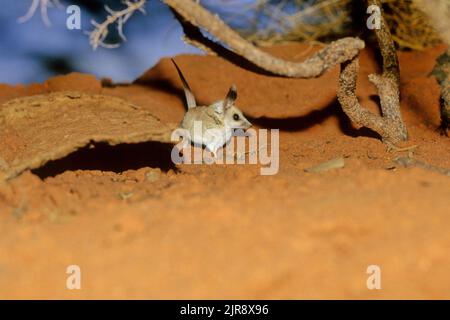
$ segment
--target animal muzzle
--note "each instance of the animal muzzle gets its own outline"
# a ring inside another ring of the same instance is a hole
[[[242,125],[243,130],[244,129],[247,129],[251,127],[253,125],[247,120],[245,120]]]

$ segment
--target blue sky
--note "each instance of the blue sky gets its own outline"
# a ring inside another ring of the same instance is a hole
[[[0,0],[2,7],[0,14],[0,82],[11,84],[41,82],[53,75],[70,71],[76,71],[95,74],[98,78],[109,77],[118,82],[128,82],[133,80],[155,64],[162,56],[171,56],[181,53],[195,53],[202,54],[199,50],[184,43],[181,39],[182,31],[177,21],[173,19],[170,11],[160,0],[149,0],[146,6],[147,15],[137,12],[127,23],[124,30],[129,40],[116,49],[110,49],[98,48],[95,52],[91,48],[85,31],[91,30],[90,20],[93,18],[88,10],[81,10],[82,30],[67,30],[66,25],[67,14],[64,9],[60,10],[53,8],[49,10],[49,16],[52,23],[52,27],[45,26],[38,11],[28,22],[20,24],[17,19],[26,13],[32,0]],[[70,1],[60,0],[65,6],[70,5]],[[95,19],[101,22],[101,16]]]
[[[48,27],[43,22],[39,11],[26,23],[18,23],[17,19],[27,12],[32,0],[0,0],[0,83],[12,84],[42,82],[52,76],[73,71],[93,74],[100,78],[107,77],[116,82],[131,82],[154,65],[163,57],[186,53],[203,54],[200,50],[184,43],[182,39],[182,29],[167,6],[160,0],[147,0],[146,8],[147,14],[136,12],[125,25],[124,32],[128,40],[118,48],[112,49],[99,48],[95,51],[90,47],[87,32],[93,29],[90,20],[94,19],[98,22],[103,22],[107,14],[102,5],[106,3],[118,10],[124,7],[120,0],[60,0],[64,8],[50,8],[49,17],[53,25]],[[270,22],[264,14],[256,19],[255,12],[252,8],[255,4],[255,0],[200,0],[203,6],[218,14],[234,28],[243,28],[256,21],[258,29],[267,27]],[[87,2],[92,8],[81,7],[81,30],[69,30],[66,26],[67,15],[64,7]],[[320,0],[304,0],[303,5],[308,6]],[[299,9],[289,4],[283,10],[291,11]],[[275,7],[278,1],[274,0],[270,3]]]

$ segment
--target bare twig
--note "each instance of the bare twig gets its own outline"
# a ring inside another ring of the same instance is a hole
[[[381,75],[373,74],[369,75],[369,80],[376,86],[380,97],[382,116],[376,115],[361,106],[358,101],[356,94],[356,83],[359,66],[358,56],[342,64],[338,92],[338,98],[344,111],[355,124],[367,127],[375,131],[381,135],[383,141],[391,145],[395,145],[399,142],[407,139],[407,131],[400,114],[399,91],[399,69],[398,62],[393,41],[385,21],[381,15],[381,28],[375,30],[376,35],[383,59],[383,71]],[[381,9],[381,4],[379,0],[368,0],[369,5],[378,5]]]
[[[48,16],[48,7],[56,7],[61,8],[62,6],[59,0],[32,0],[32,2],[26,14],[18,19],[18,22],[21,23],[27,22],[28,20],[32,18],[39,6],[41,13],[41,17],[43,21],[46,26],[50,26],[51,22]]]
[[[144,6],[147,0],[130,1],[132,0],[124,0],[123,4],[127,6],[126,8],[120,11],[115,11],[105,5],[105,9],[109,14],[104,22],[98,23],[92,19],[91,23],[94,25],[95,29],[89,33],[90,43],[93,49],[96,50],[99,46],[107,48],[116,48],[121,44],[109,44],[104,42],[107,37],[109,32],[109,26],[113,24],[117,24],[117,30],[119,35],[123,41],[126,41],[126,38],[123,32],[123,25],[136,11],[140,11],[144,14],[146,13]]]

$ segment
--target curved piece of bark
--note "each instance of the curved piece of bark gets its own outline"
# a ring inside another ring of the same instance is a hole
[[[394,145],[399,142],[407,138],[399,130],[398,124],[395,120],[385,117],[377,115],[362,107],[359,103],[356,93],[356,88],[357,76],[359,68],[359,57],[355,58],[342,64],[338,90],[338,99],[344,111],[354,124],[366,127],[380,134],[384,142],[389,143]],[[382,101],[381,104],[386,108],[392,101],[386,101],[386,97],[392,89],[387,81],[379,76],[375,76],[371,81],[377,83],[377,87]]]
[[[152,141],[171,143],[170,138],[173,128],[162,123],[148,111],[115,97],[102,95],[94,95],[77,92],[66,92],[53,93],[48,95],[40,95],[14,99],[7,102],[0,107],[0,177],[6,180],[14,177],[26,170],[40,167],[49,161],[62,158],[73,152],[94,142],[105,142],[111,145]]]
[[[375,131],[380,134],[384,142],[394,145],[408,138],[406,127],[401,117],[400,111],[399,72],[399,66],[394,44],[389,30],[382,15],[381,17],[381,29],[375,29],[376,35],[383,59],[383,71],[381,75],[375,74],[369,75],[369,80],[376,86],[380,99],[382,116],[376,115],[361,106],[356,96],[356,83],[359,66],[359,62],[357,57],[348,62],[342,63],[338,91],[338,99],[344,111],[355,124],[367,127]],[[379,0],[369,0],[368,5],[377,5],[381,8],[381,4]]]
[[[202,28],[208,32],[228,47],[235,53],[251,62],[257,66],[273,74],[297,78],[311,78],[320,76],[329,69],[336,65],[349,60],[356,56],[365,45],[363,41],[357,38],[348,37],[335,41],[331,43],[323,49],[313,55],[305,61],[300,63],[288,61],[275,57],[261,50],[243,38],[226,24],[216,15],[213,14],[194,1],[178,0],[163,0],[171,9],[177,13],[177,18],[181,17],[197,28]],[[186,34],[194,45],[200,44],[199,46],[202,50],[206,46],[213,51],[217,51],[216,47],[208,41],[202,38],[201,33],[191,30],[190,34]]]

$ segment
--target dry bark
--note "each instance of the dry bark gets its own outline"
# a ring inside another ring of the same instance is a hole
[[[356,83],[359,66],[358,56],[342,64],[338,92],[338,98],[344,111],[355,124],[367,127],[375,131],[381,135],[383,141],[391,145],[395,145],[399,142],[407,139],[407,131],[400,113],[400,101],[399,82],[400,78],[398,61],[393,41],[390,32],[382,15],[381,16],[381,29],[375,29],[376,35],[383,59],[383,71],[381,75],[375,74],[369,75],[369,79],[376,87],[380,98],[382,115],[377,115],[362,107],[359,103],[356,94]],[[378,5],[381,9],[381,4],[379,0],[369,0],[368,5]]]
[[[111,145],[126,143],[137,143],[151,141],[170,143],[170,136],[173,129],[162,123],[147,111],[116,97],[86,94],[78,92],[59,92],[46,95],[42,95],[13,99],[4,104],[0,108],[0,173],[0,179],[11,179],[26,170],[40,167],[49,161],[62,158],[75,151],[94,142],[105,142]]]
[[[447,0],[414,0],[414,2],[418,7],[422,11],[429,17],[430,22],[438,33],[444,42],[450,45],[450,22],[449,18],[450,12],[450,2]]]

